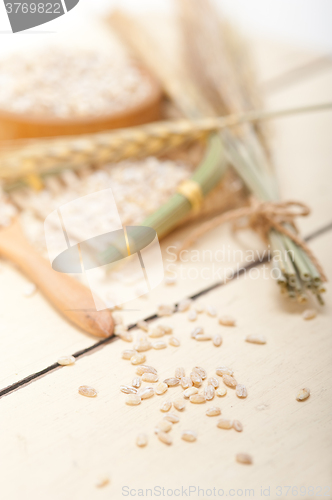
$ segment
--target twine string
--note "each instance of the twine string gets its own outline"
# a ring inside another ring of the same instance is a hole
[[[274,229],[287,236],[304,251],[316,267],[323,281],[328,281],[322,267],[308,246],[298,233],[295,223],[296,217],[302,217],[310,215],[310,208],[305,204],[301,202],[292,200],[284,202],[261,202],[254,198],[252,198],[249,206],[229,211],[213,218],[202,224],[189,235],[183,242],[177,253],[178,259],[181,252],[189,247],[199,238],[204,234],[218,226],[230,222],[235,222],[234,229],[239,229],[250,228],[254,230],[267,242],[269,230]],[[246,224],[239,225],[240,219],[246,219]],[[294,230],[288,229],[285,224],[289,224]]]

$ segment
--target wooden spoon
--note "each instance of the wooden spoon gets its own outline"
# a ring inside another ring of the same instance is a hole
[[[54,271],[49,262],[42,257],[30,244],[25,237],[22,228],[16,218],[11,225],[0,230],[0,254],[15,264],[38,288],[56,308],[60,312],[70,321],[92,335],[99,337],[108,337],[113,334],[114,326],[114,322],[111,313],[106,309],[100,311],[96,311],[94,302],[91,291],[86,287],[68,275]]]

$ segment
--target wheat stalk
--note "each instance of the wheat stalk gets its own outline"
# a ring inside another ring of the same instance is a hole
[[[205,141],[212,133],[246,123],[256,123],[272,119],[303,113],[322,111],[332,109],[332,101],[321,104],[283,109],[272,111],[257,110],[246,113],[236,113],[228,116],[204,118],[193,120],[186,119],[158,122],[140,126],[103,133],[94,134],[77,137],[57,138],[52,140],[20,141],[20,145],[8,145],[0,151],[0,179],[6,183],[7,190],[15,187],[16,183],[32,174],[44,175],[52,173],[68,168],[78,169],[87,164],[101,165],[110,162],[115,162],[129,158],[141,158],[151,155],[158,155],[163,154],[179,146],[183,146],[198,141]]]

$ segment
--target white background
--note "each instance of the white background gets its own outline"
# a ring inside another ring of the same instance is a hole
[[[269,38],[327,53],[332,52],[332,0],[215,0],[222,10],[243,29],[250,34],[261,35]],[[77,6],[67,14],[49,23],[22,33],[12,34],[3,1],[0,0],[0,53],[15,49],[24,50],[33,45],[42,45],[48,41],[60,41],[72,31],[81,36],[86,32],[90,32],[96,24],[96,20],[98,16],[108,11],[115,5],[137,12],[144,13],[150,11],[168,12],[176,4],[176,0],[81,0]]]

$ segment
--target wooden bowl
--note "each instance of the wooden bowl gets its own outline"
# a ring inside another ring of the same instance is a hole
[[[108,115],[96,116],[89,116],[71,119],[62,119],[38,115],[30,115],[9,112],[0,109],[0,141],[6,140],[75,135],[93,133],[114,129],[138,125],[161,119],[161,109],[162,91],[160,86],[147,71],[141,69],[142,76],[150,81],[151,91],[147,97],[139,103],[127,108],[126,110]]]

